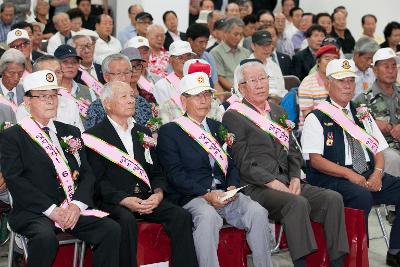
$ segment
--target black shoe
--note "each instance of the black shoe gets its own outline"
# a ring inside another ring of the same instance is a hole
[[[398,253],[395,255],[393,255],[388,252],[387,255],[386,260],[386,264],[389,266],[400,267],[400,253]]]

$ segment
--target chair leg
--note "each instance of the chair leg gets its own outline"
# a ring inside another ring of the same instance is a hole
[[[14,244],[15,234],[16,236],[15,232],[11,231],[10,236],[8,256],[8,267],[12,267],[13,260]]]
[[[276,246],[273,248],[272,248],[270,252],[272,253],[276,253],[279,252],[280,248],[279,248],[283,233],[283,227],[281,224],[280,228],[277,241],[276,242]]]
[[[383,236],[383,237],[388,248],[389,248],[389,239],[387,233],[386,228],[383,222],[380,210],[380,207],[375,207],[375,211],[378,218],[379,223]]]
[[[23,249],[24,257],[26,261],[28,257],[27,238],[23,236],[19,235],[18,235],[21,240],[22,245]]]
[[[86,243],[83,241],[82,241],[80,254],[80,258],[79,267],[83,267],[84,260],[86,247]]]
[[[78,252],[79,242],[75,242],[74,244],[74,248],[73,263],[73,267],[77,267],[78,256]]]

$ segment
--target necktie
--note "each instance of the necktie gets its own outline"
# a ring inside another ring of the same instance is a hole
[[[14,97],[14,92],[10,91],[7,93],[7,99],[11,102],[15,104]]]
[[[360,142],[354,138],[349,134],[345,131],[347,140],[348,140],[348,144],[351,152],[353,168],[357,173],[361,174],[367,170],[368,170],[368,166],[366,160],[365,155]],[[343,112],[348,115],[349,113],[347,109],[342,109]]]
[[[50,135],[49,133],[50,129],[50,128],[46,126],[44,127],[42,127],[42,129],[51,140]]]

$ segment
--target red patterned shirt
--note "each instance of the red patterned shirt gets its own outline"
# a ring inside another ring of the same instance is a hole
[[[149,59],[148,70],[150,72],[160,76],[164,78],[168,73],[167,74],[167,69],[169,62],[169,53],[163,48],[161,48],[160,53],[161,54],[157,55],[156,54],[152,52]]]

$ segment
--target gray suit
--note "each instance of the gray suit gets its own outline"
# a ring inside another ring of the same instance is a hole
[[[25,95],[24,89],[22,84],[18,84],[16,87],[16,91],[17,105],[20,105],[23,101],[24,93]],[[3,94],[4,97],[7,97],[8,90],[3,86],[1,87],[0,93]]]
[[[302,162],[302,155],[293,138],[291,138],[288,152],[268,134],[238,112],[232,110],[226,112],[223,118],[223,124],[227,126],[230,132],[235,134],[236,140],[232,148],[232,155],[236,165],[240,169],[241,185],[249,184],[245,191],[252,199],[257,201],[269,211],[270,218],[283,224],[293,262],[316,250],[317,246],[311,226],[310,219],[323,224],[330,259],[334,260],[344,255],[349,251],[344,219],[343,201],[340,195],[336,192],[312,186],[308,184],[302,183],[300,196],[267,188],[265,184],[276,179],[289,186],[291,177],[300,177],[300,170]],[[270,102],[271,109],[270,116],[273,121],[277,121],[284,113],[284,109]],[[248,102],[244,101],[249,107],[253,108]]]

